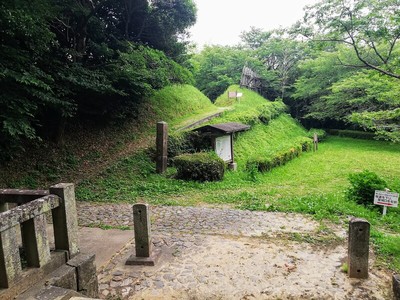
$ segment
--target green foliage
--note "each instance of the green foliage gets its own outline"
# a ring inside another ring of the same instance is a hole
[[[234,108],[227,111],[219,118],[213,121],[213,123],[232,122],[238,122],[250,125],[253,125],[262,123],[266,125],[272,120],[287,111],[287,107],[283,102],[278,100],[273,102],[265,100],[262,96],[251,90],[243,89],[236,85],[232,85],[226,90],[227,91],[215,100],[215,105],[220,106],[231,106]],[[235,91],[242,92],[243,96],[239,100],[233,99],[228,99],[227,95],[228,91]]]
[[[314,5],[307,7],[303,27],[303,34],[316,40],[330,41],[333,43],[341,43],[353,51],[358,60],[358,64],[354,64],[344,59],[343,64],[351,66],[362,66],[376,71],[386,76],[399,79],[397,54],[399,19],[390,16],[398,14],[400,10],[398,0],[364,1],[344,0],[325,0],[319,2]]]
[[[201,182],[208,181],[219,181],[223,179],[225,170],[225,165],[224,161],[215,154],[215,152],[198,152],[200,153],[188,154],[183,154],[178,156],[174,158],[174,163],[177,169],[176,177],[179,179],[199,181]]]
[[[148,100],[152,107],[152,109],[159,118],[165,121],[175,123],[179,121],[181,116],[187,116],[204,112],[214,111],[215,107],[207,97],[194,87],[189,85],[171,85],[173,86],[168,86],[152,94],[149,100]]]
[[[359,204],[362,204],[366,206],[372,206],[374,197],[375,190],[383,190],[387,187],[387,183],[375,173],[367,170],[362,171],[364,172],[350,174],[349,179],[351,186],[347,191],[347,197],[351,200],[353,200]]]
[[[321,129],[311,128],[308,132],[308,137],[312,139],[313,139],[315,133],[316,135],[317,133],[318,141],[320,142],[325,140],[327,136],[327,132],[325,130]]]
[[[207,46],[202,50],[200,54],[194,56],[192,60],[198,67],[195,69],[194,74],[197,88],[213,101],[219,96],[231,85],[239,83],[243,67],[248,59],[247,53],[242,49],[233,47],[211,46]]]
[[[198,152],[211,151],[212,142],[211,141],[211,137],[206,135],[200,134],[198,132],[190,131],[180,132],[168,136],[168,156],[170,161],[173,161],[175,157],[185,153],[194,153]]]
[[[257,159],[253,158],[247,161],[246,165],[246,169],[251,171],[256,165],[258,172],[267,172],[271,171],[274,167],[282,166],[293,159],[300,156],[302,152],[307,152],[312,150],[312,141],[307,138],[303,138],[299,140],[304,140],[300,144],[282,152],[276,153],[271,157],[262,157]]]
[[[362,131],[352,130],[344,130],[332,129],[328,129],[327,131],[330,135],[334,135],[344,137],[348,137],[358,139],[362,139],[371,140],[375,139],[376,135],[375,133],[371,132]]]
[[[400,108],[394,108],[396,109],[389,110],[370,112],[353,113],[350,118],[352,122],[358,124],[367,129],[374,131],[377,138],[391,141],[396,142],[400,142]]]
[[[68,120],[74,119],[73,123],[81,120],[116,120],[137,115],[143,99],[154,91],[168,85],[179,83],[193,83],[192,74],[170,58],[185,58],[185,41],[178,41],[178,35],[184,34],[187,27],[194,24],[196,11],[195,3],[191,0],[153,1],[132,0],[126,3],[109,1],[81,2],[71,0],[61,1],[38,0],[34,2],[23,0],[12,1],[7,0],[0,3],[0,37],[2,44],[0,51],[0,88],[3,92],[0,102],[0,161],[12,155],[15,150],[22,147],[28,139],[40,142],[42,138],[50,138],[62,144],[62,139]]]

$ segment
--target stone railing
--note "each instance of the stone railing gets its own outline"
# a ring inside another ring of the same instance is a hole
[[[9,298],[5,295],[14,295],[29,288],[45,276],[64,264],[71,258],[77,255],[79,251],[77,242],[78,234],[78,227],[74,188],[74,184],[62,183],[53,186],[48,190],[28,190],[0,189],[0,298]],[[51,212],[52,219],[55,249],[50,251],[46,217]]]

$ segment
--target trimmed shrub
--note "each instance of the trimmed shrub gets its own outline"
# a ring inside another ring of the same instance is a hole
[[[362,171],[364,172],[349,174],[349,180],[351,185],[346,192],[348,199],[356,201],[358,204],[362,204],[366,206],[372,206],[374,197],[375,190],[383,190],[387,187],[387,183],[375,173],[367,170]]]
[[[201,152],[199,153],[188,154],[184,154],[177,156],[174,160],[174,164],[177,169],[177,173],[176,176],[178,179],[198,181],[202,182],[207,181],[217,181],[222,180],[224,175],[225,169],[225,164],[223,160],[217,156],[215,152]]]

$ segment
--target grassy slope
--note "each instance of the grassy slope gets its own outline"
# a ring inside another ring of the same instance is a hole
[[[232,102],[234,110],[226,112],[221,118],[212,122],[235,121],[251,121],[253,130],[238,135],[235,144],[235,151],[239,164],[239,172],[228,172],[222,182],[208,183],[186,182],[173,179],[174,169],[170,168],[164,176],[154,174],[154,165],[144,152],[120,161],[105,172],[95,181],[87,181],[78,188],[78,198],[97,201],[118,201],[135,202],[139,199],[150,203],[169,205],[196,205],[202,203],[231,205],[239,208],[275,211],[292,211],[314,215],[318,219],[328,219],[346,224],[348,216],[366,217],[372,224],[372,236],[375,247],[392,269],[400,271],[400,250],[398,246],[400,242],[399,210],[391,209],[387,217],[382,218],[378,210],[372,211],[346,200],[344,192],[348,185],[347,174],[367,169],[373,171],[385,178],[394,190],[400,191],[400,172],[397,167],[400,163],[400,146],[383,142],[358,140],[347,138],[331,137],[321,144],[318,152],[307,153],[283,166],[264,174],[246,172],[243,167],[248,156],[256,155],[268,155],[289,145],[299,137],[305,136],[307,132],[285,113],[274,119],[266,127],[254,117],[254,113],[259,113],[262,105],[271,106],[270,102],[262,101],[251,93],[246,92],[240,103]],[[227,106],[228,102],[217,100],[217,105]]]
[[[15,188],[46,188],[58,182],[71,182],[78,183],[83,180],[96,176],[119,160],[153,144],[155,135],[155,122],[163,120],[172,124],[190,119],[194,116],[215,112],[219,109],[211,103],[209,99],[193,86],[187,85],[177,85],[168,87],[156,92],[153,96],[139,107],[139,118],[129,121],[122,125],[114,126],[109,124],[101,125],[97,124],[92,127],[75,127],[67,133],[65,146],[59,147],[51,143],[44,142],[36,147],[31,147],[27,155],[23,155],[1,167],[0,176],[0,187]]]
[[[187,119],[195,116],[210,112],[215,112],[218,110],[204,94],[194,87],[189,85],[177,85],[173,86],[170,86],[163,89],[154,94],[149,100],[155,114],[159,118],[171,123],[172,126],[183,122]]]

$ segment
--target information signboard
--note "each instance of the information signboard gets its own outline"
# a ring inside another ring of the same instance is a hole
[[[398,193],[394,193],[385,191],[380,191],[376,190],[375,193],[374,200],[374,204],[376,205],[380,205],[390,207],[398,207],[398,203],[399,195]]]
[[[232,161],[232,156],[231,147],[232,149],[231,141],[231,137],[228,135],[224,136],[223,136],[216,138],[215,152],[216,152],[218,156],[226,162]]]

